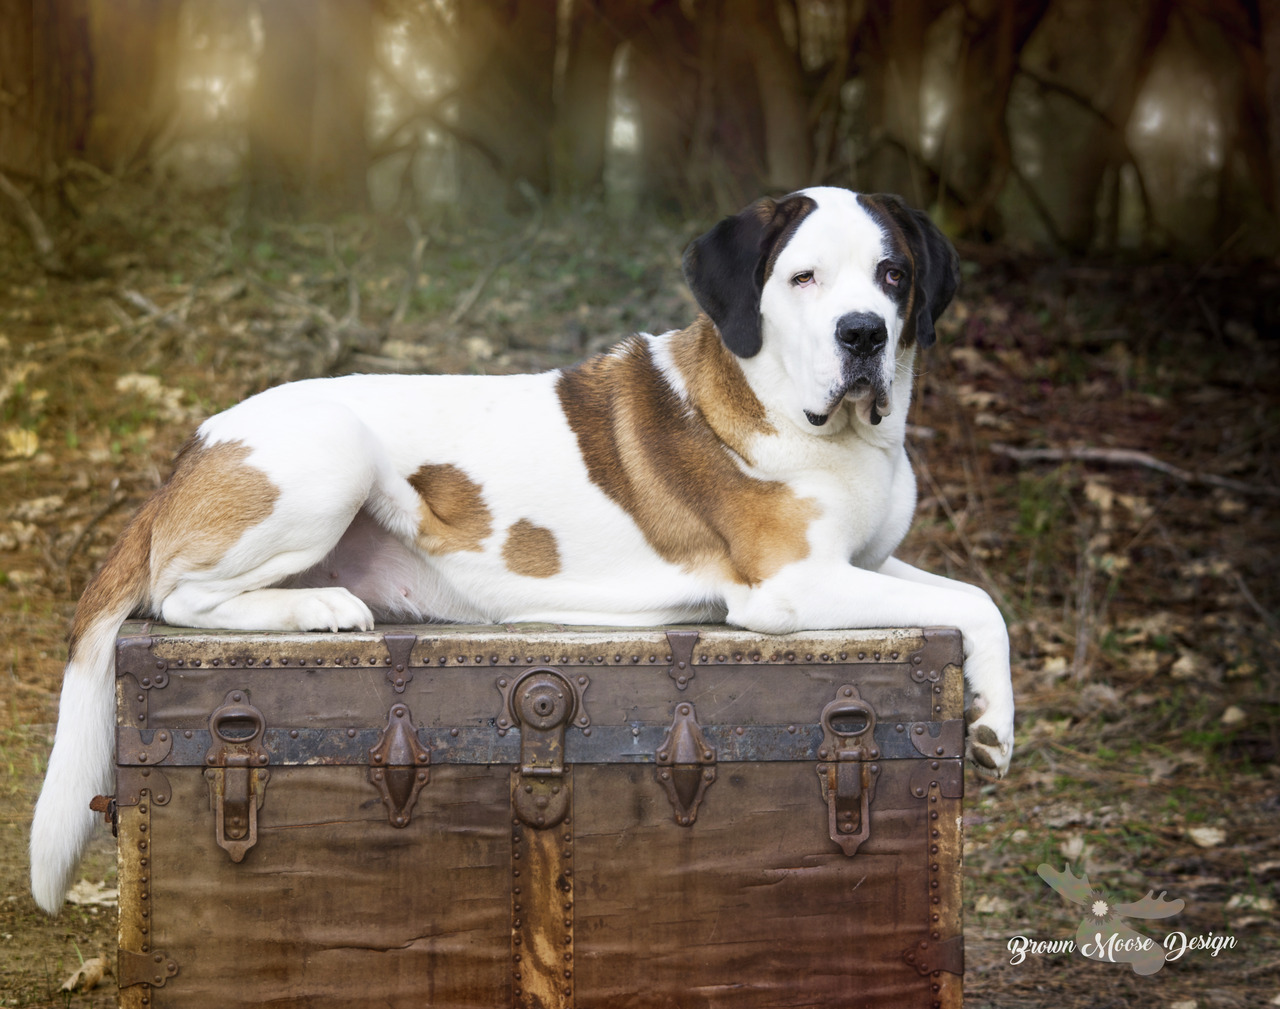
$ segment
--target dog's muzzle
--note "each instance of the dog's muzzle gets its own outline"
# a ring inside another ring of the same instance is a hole
[[[884,373],[883,352],[888,341],[888,331],[884,318],[876,312],[849,312],[837,320],[835,333],[838,344],[844,352],[841,399],[848,397],[855,401],[857,414],[866,422],[875,425],[892,410],[889,392],[891,377]],[[810,423],[815,423],[814,416],[809,416]]]

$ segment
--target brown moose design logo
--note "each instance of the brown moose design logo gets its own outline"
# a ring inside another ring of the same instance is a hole
[[[1076,877],[1066,865],[1060,873],[1047,863],[1038,866],[1038,874],[1060,895],[1085,909],[1085,914],[1076,933],[1076,949],[1085,957],[1104,962],[1129,963],[1136,974],[1149,975],[1158,972],[1166,963],[1166,950],[1161,944],[1129,927],[1124,918],[1157,919],[1170,917],[1182,911],[1185,905],[1182,899],[1167,900],[1163,890],[1158,898],[1150,891],[1138,901],[1118,904],[1105,890],[1092,886],[1087,875]]]

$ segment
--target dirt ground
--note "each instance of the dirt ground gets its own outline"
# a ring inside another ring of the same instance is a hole
[[[920,482],[917,522],[900,555],[913,563],[985,585],[1010,619],[1019,705],[1017,755],[1006,782],[966,781],[966,993],[972,1007],[1090,1006],[1235,1007],[1280,1004],[1280,937],[1275,926],[1280,873],[1280,578],[1280,467],[1274,447],[1280,434],[1280,266],[1224,262],[1061,262],[1020,250],[964,247],[965,285],[920,368],[909,443]],[[59,988],[84,959],[114,956],[114,847],[105,829],[86,863],[80,897],[53,920],[38,912],[27,891],[26,829],[51,740],[67,623],[78,594],[133,509],[162,478],[173,453],[201,417],[280,380],[347,371],[526,371],[569,362],[636,330],[658,331],[688,322],[694,307],[679,278],[679,251],[700,226],[549,210],[504,231],[480,232],[454,221],[424,221],[418,246],[402,221],[247,230],[236,223],[234,203],[211,199],[162,204],[120,186],[83,206],[67,278],[40,274],[17,231],[0,239],[0,666],[6,687],[0,720],[0,918],[0,1006],[112,1006],[113,980],[83,994]],[[1122,902],[1154,892],[1186,903],[1176,917],[1128,923],[1150,936],[1214,937],[1225,949],[1190,949],[1152,975],[1040,946],[1014,962],[1017,936],[1044,944],[1073,938],[1087,910],[1067,903],[1036,874],[1042,864],[1071,869]]]

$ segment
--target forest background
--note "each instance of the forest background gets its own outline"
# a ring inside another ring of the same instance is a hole
[[[961,250],[964,284],[919,372],[909,440],[921,496],[905,559],[986,586],[1011,622],[1019,712],[1017,757],[1007,782],[967,781],[966,988],[971,1006],[1250,1006],[1280,1003],[1280,943],[1274,925],[1280,875],[1280,582],[1277,578],[1280,274],[1280,0],[0,0],[0,678],[0,1006],[113,1005],[112,979],[84,993],[59,988],[85,959],[114,960],[113,843],[104,830],[75,899],[55,921],[38,914],[26,890],[26,829],[49,744],[70,612],[89,575],[195,423],[247,394],[286,379],[356,371],[511,372],[569,364],[630,334],[685,325],[696,309],[678,275],[681,248],[717,218],[757,198],[819,183],[898,193],[932,214]],[[1079,916],[1036,876],[1039,863],[1066,864],[1128,900],[1162,889],[1187,905],[1163,930],[1234,937],[1218,956],[1192,952],[1150,977],[1065,954],[1009,963],[1011,937],[1071,938]]]

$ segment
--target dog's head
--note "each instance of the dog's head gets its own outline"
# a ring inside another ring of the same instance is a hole
[[[959,277],[955,250],[924,212],[911,209],[898,196],[857,194],[838,188],[812,188],[775,200],[764,199],[720,223],[689,245],[683,260],[684,275],[699,305],[714,322],[726,346],[741,359],[756,359],[768,372],[778,407],[799,423],[820,429],[843,402],[851,402],[864,423],[876,424],[891,411],[899,360],[909,360],[916,346],[927,347],[935,342],[934,322],[953,297]]]

